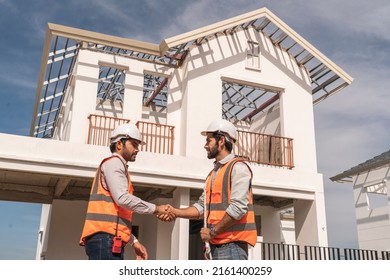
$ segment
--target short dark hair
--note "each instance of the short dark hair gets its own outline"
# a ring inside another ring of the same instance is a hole
[[[113,153],[114,153],[116,149],[116,142],[112,142],[114,143],[111,143],[109,147],[112,154]]]
[[[217,143],[221,138],[222,137],[226,138],[225,139],[225,146],[228,151],[228,152],[232,152],[233,146],[232,142],[231,141],[230,137],[227,136],[219,132],[213,132],[213,136],[216,140]]]
[[[111,153],[114,153],[116,150],[116,143],[119,141],[121,141],[124,146],[126,142],[129,138],[121,138],[121,139],[115,142],[110,144],[110,149]]]

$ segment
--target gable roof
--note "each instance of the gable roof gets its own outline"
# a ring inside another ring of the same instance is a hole
[[[265,7],[254,11],[163,40],[159,45],[70,27],[49,23],[47,29],[42,56],[40,73],[36,93],[36,98],[30,132],[31,136],[38,137],[51,138],[63,99],[63,95],[66,91],[77,55],[80,48],[86,48],[91,50],[124,56],[165,65],[169,67],[179,67],[190,49],[218,36],[225,36],[244,29],[253,28],[267,36],[273,43],[286,51],[301,65],[307,69],[311,80],[313,99],[313,105],[318,103],[349,85],[352,81],[351,77],[293,30]]]
[[[368,160],[349,169],[341,173],[330,178],[330,180],[340,182],[351,182],[351,176],[357,175],[360,173],[364,172],[381,167],[386,165],[390,165],[390,150],[388,151],[383,153]]]

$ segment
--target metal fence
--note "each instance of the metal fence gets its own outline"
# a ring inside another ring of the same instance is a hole
[[[261,242],[261,259],[264,260],[390,260],[390,251],[384,251],[370,250],[342,248],[314,246],[303,246],[279,243],[271,243]]]

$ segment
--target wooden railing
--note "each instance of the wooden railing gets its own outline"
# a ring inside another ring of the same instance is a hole
[[[152,123],[148,122],[138,121],[136,124],[140,131],[142,136],[142,140],[147,144],[139,146],[141,151],[172,155],[174,150],[174,126]]]
[[[109,146],[110,142],[110,135],[112,130],[123,123],[127,123],[131,120],[125,119],[92,114],[88,117],[89,121],[89,129],[87,143],[88,144],[103,146]]]
[[[174,150],[174,128],[173,126],[140,121],[135,124],[140,129],[142,140],[147,144],[139,146],[140,150],[149,152],[172,155]],[[109,146],[110,142],[110,137],[111,131],[119,125],[130,122],[129,119],[116,118],[91,114],[89,117],[89,129],[87,143],[88,144],[103,146]]]
[[[251,162],[270,165],[290,168],[290,169],[294,167],[293,154],[293,140],[289,138],[277,136],[244,131],[238,129],[238,135],[236,145],[234,145],[234,153],[239,157]]]
[[[289,138],[277,136],[244,131],[239,130],[236,144],[234,145],[233,152],[239,157],[250,162],[275,166],[286,167],[290,169],[294,167],[293,156],[293,140]],[[142,139],[147,144],[139,146],[141,151],[163,154],[173,155],[174,151],[174,126],[168,125],[139,121],[135,124],[139,129],[141,133]],[[87,143],[93,145],[108,146],[110,143],[110,133],[116,127],[121,124],[130,122],[130,120],[121,118],[102,116],[91,114],[89,117],[89,130]]]

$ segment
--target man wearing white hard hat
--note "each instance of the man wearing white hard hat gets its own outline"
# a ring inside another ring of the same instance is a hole
[[[253,206],[253,201],[251,185],[252,176],[252,172],[249,166],[243,161],[239,159],[232,153],[232,149],[237,137],[237,131],[235,126],[227,120],[222,119],[218,119],[210,123],[206,130],[200,133],[206,137],[205,147],[208,159],[215,159],[214,167],[209,174],[206,180],[205,188],[197,203],[187,208],[173,210],[177,217],[192,219],[204,219],[205,223],[205,227],[201,229],[200,236],[211,252],[205,252],[205,257],[209,259],[222,260],[243,260],[248,259],[248,246],[253,246],[256,244],[257,236]]]
[[[110,139],[110,148],[112,155],[101,162],[97,171],[91,190],[85,222],[80,242],[80,246],[85,246],[86,253],[90,260],[104,259],[119,260],[123,260],[124,256],[124,248],[128,243],[132,246],[138,259],[148,259],[147,250],[135,237],[131,232],[132,224],[132,213],[161,215],[166,214],[166,221],[170,221],[175,218],[173,214],[166,211],[167,206],[157,205],[147,202],[133,195],[133,188],[127,166],[127,162],[135,162],[140,145],[144,144],[141,137],[141,133],[135,125],[127,123],[119,126],[112,131]]]

